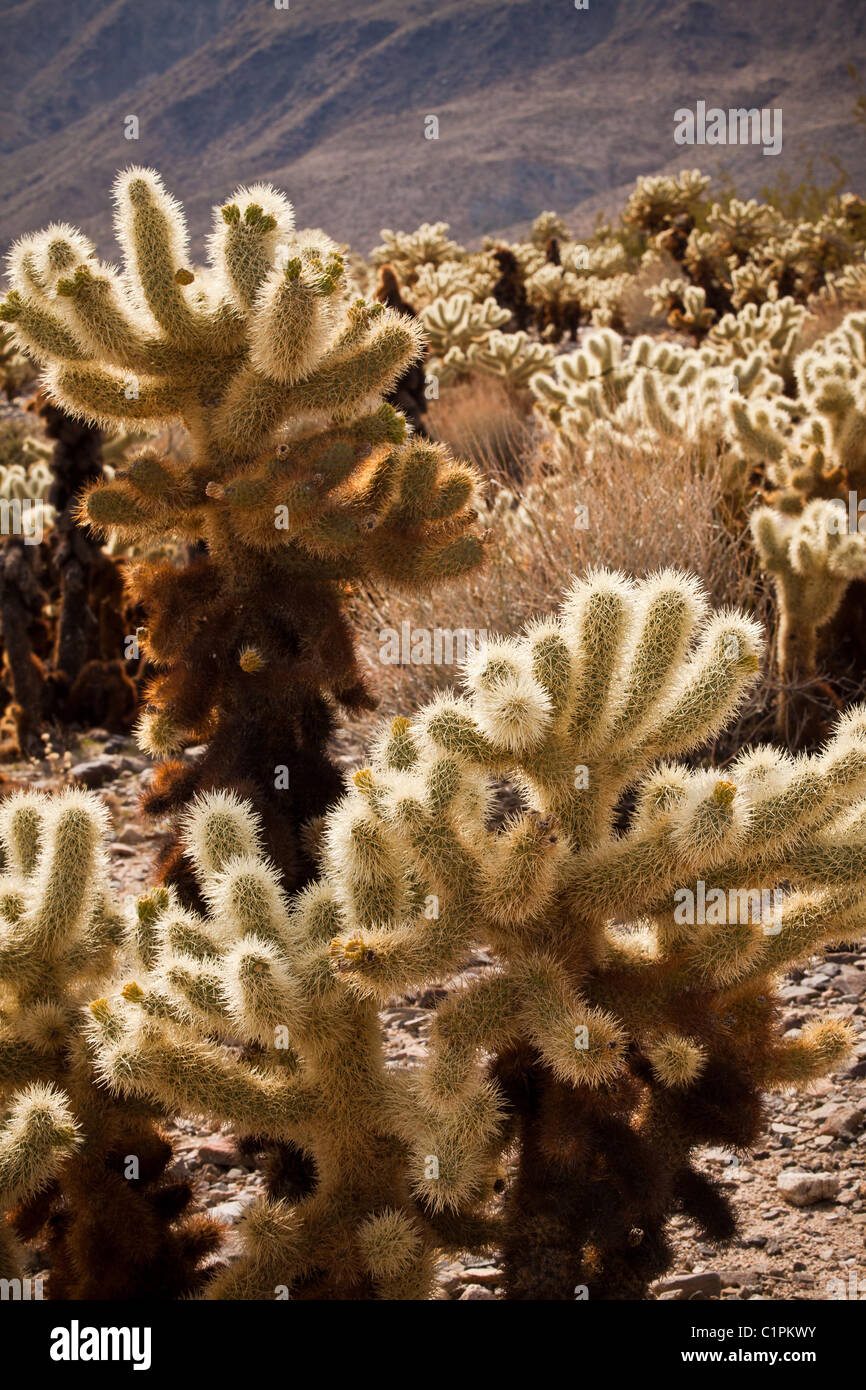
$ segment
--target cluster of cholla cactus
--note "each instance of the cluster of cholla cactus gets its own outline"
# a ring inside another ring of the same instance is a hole
[[[519,392],[528,388],[531,381],[538,372],[549,369],[553,364],[553,347],[530,339],[526,332],[504,333],[494,327],[482,341],[471,343],[465,352],[453,348],[443,361],[440,382],[445,385],[455,379],[475,374],[495,378],[511,391]]]
[[[793,358],[792,369],[796,394],[729,402],[729,425],[748,462],[764,473],[766,502],[750,517],[761,567],[773,578],[779,615],[777,654],[783,689],[778,709],[780,729],[790,734],[799,715],[787,692],[800,681],[814,678],[818,666],[819,638],[838,614],[851,582],[866,576],[866,538],[861,534],[859,501],[866,485],[866,316],[849,314],[838,328]],[[853,613],[841,613],[839,621],[850,630]]]
[[[828,939],[855,936],[866,924],[866,839],[866,718],[851,712],[821,755],[798,759],[767,749],[744,753],[722,773],[680,761],[724,726],[756,679],[761,636],[749,619],[732,612],[710,613],[696,583],[670,572],[639,584],[603,571],[573,585],[558,616],[536,622],[517,640],[494,640],[467,666],[465,695],[447,695],[384,733],[372,763],[331,818],[331,859],[353,896],[348,922],[331,946],[331,959],[360,998],[381,1002],[436,973],[443,979],[460,970],[477,944],[488,946],[494,965],[444,1000],[436,1012],[418,1086],[429,1108],[453,1122],[497,1088],[505,1114],[498,1141],[503,1158],[516,1145],[516,1167],[501,1211],[475,1210],[493,1223],[488,1239],[503,1246],[508,1295],[519,1298],[573,1298],[580,1285],[603,1299],[640,1296],[671,1259],[664,1224],[674,1210],[685,1210],[714,1239],[731,1235],[735,1221],[723,1193],[691,1164],[693,1150],[705,1142],[748,1146],[761,1128],[763,1089],[807,1082],[839,1062],[851,1042],[844,1022],[820,1022],[792,1043],[775,1033],[775,977]],[[489,816],[493,779],[511,779],[523,808],[499,826]],[[490,1156],[487,1148],[465,1180],[482,1194]],[[625,830],[619,826],[624,796],[635,797]],[[409,911],[409,882],[419,907]]]
[[[589,335],[578,350],[556,357],[552,371],[538,373],[530,383],[537,413],[551,438],[554,457],[563,468],[573,467],[575,459],[585,459],[589,465],[612,448],[638,452],[652,460],[666,444],[689,448],[701,467],[711,464],[720,469],[725,494],[739,500],[748,492],[753,463],[731,434],[727,415],[730,399],[775,398],[785,390],[769,340],[769,322],[762,337],[752,324],[749,336],[725,326],[726,338],[720,347],[706,339],[700,349],[640,335],[627,348],[623,337],[609,328]]]
[[[0,1228],[0,1273],[5,1278],[21,1277],[24,1240],[45,1243],[50,1264],[50,1298],[178,1297],[196,1290],[204,1280],[203,1261],[218,1245],[219,1229],[207,1217],[188,1214],[191,1188],[165,1174],[173,1150],[154,1124],[151,1107],[119,1101],[99,1081],[85,1033],[86,1005],[112,974],[126,929],[108,891],[105,853],[106,811],[93,794],[72,790],[51,797],[23,792],[4,800],[0,813],[3,871],[0,881]]]
[[[643,264],[660,255],[672,259],[691,285],[704,291],[706,308],[717,316],[790,296],[802,304],[821,294],[863,256],[865,227],[861,200],[851,195],[831,198],[827,211],[815,221],[790,219],[773,205],[730,197],[725,201],[712,201],[708,193],[710,180],[693,169],[676,177],[640,178],[628,201],[622,220],[632,255]]]
[[[153,812],[180,812],[201,789],[235,787],[254,800],[264,819],[269,848],[288,882],[302,882],[309,869],[298,826],[325,807],[340,785],[326,752],[335,703],[352,711],[372,703],[344,611],[353,582],[374,579],[418,589],[476,567],[483,547],[473,528],[476,477],[440,447],[407,435],[405,419],[381,399],[421,351],[416,321],[346,292],[344,258],[322,232],[296,233],[291,205],[271,187],[243,189],[215,212],[207,269],[191,265],[183,212],[153,171],[134,167],[118,176],[115,192],[123,272],[99,261],[85,236],[59,225],[18,242],[10,257],[12,285],[2,311],[22,346],[45,366],[48,392],[68,412],[114,430],[180,421],[190,444],[182,459],[146,446],[134,452],[112,481],[92,488],[81,503],[81,518],[116,542],[147,543],[168,534],[196,549],[185,567],[146,560],[131,568],[129,590],[148,615],[143,651],[157,668],[139,730],[142,745],[165,758],[148,801]],[[166,876],[195,898],[196,886],[176,842],[166,865]],[[171,757],[186,744],[207,741],[207,754],[195,767]]]
[[[708,1142],[747,1148],[761,1131],[763,1090],[807,1083],[839,1063],[852,1043],[847,1023],[829,1019],[786,1041],[776,1033],[776,977],[829,939],[856,937],[866,926],[866,714],[852,710],[819,755],[796,758],[768,748],[743,753],[722,772],[694,764],[693,752],[727,725],[757,677],[762,636],[753,621],[735,612],[712,613],[696,582],[672,571],[640,583],[600,571],[574,583],[558,615],[537,621],[518,639],[495,639],[469,659],[463,696],[448,695],[383,729],[370,766],[354,774],[346,797],[326,816],[319,880],[288,900],[263,852],[257,818],[231,795],[206,797],[187,815],[184,837],[208,906],[202,915],[184,908],[166,887],[141,898],[127,931],[136,956],[120,994],[93,1004],[89,1035],[104,1083],[127,1097],[298,1145],[314,1162],[314,1188],[296,1201],[264,1201],[246,1218],[243,1256],[209,1286],[214,1298],[426,1297],[432,1292],[436,1251],[502,1249],[511,1298],[635,1298],[670,1265],[667,1219],[684,1210],[712,1240],[730,1238],[736,1219],[722,1190],[693,1166],[693,1150]],[[438,1003],[422,1067],[385,1068],[378,1008],[396,996],[460,972],[480,944],[493,964]],[[494,778],[517,790],[522,808],[503,822],[494,815]]]

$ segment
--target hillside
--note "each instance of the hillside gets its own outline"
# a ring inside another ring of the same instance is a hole
[[[187,204],[197,233],[206,229],[209,206],[241,180],[269,179],[288,190],[302,219],[368,251],[382,228],[445,218],[462,239],[523,227],[541,207],[553,207],[586,225],[641,173],[724,166],[738,185],[752,192],[784,171],[797,176],[810,155],[825,173],[829,156],[842,160],[855,185],[866,173],[863,133],[852,121],[854,90],[845,63],[866,60],[866,11],[854,0],[832,0],[820,7],[798,0],[779,6],[731,0],[722,7],[697,0],[595,0],[582,12],[566,0],[408,0],[372,0],[348,10],[343,0],[292,0],[290,10],[278,10],[264,0],[211,0],[193,7],[170,0],[71,0],[60,7],[49,0],[4,1],[1,78],[6,123],[0,135],[0,178],[4,191],[2,242],[59,215],[82,225],[106,247],[110,241],[105,194],[117,167],[134,161],[158,166]],[[783,108],[784,148],[778,159],[749,148],[685,148],[675,145],[673,112],[702,98],[709,104]],[[439,141],[424,139],[424,117],[432,113],[441,121]],[[124,118],[138,116],[140,139],[124,139]]]

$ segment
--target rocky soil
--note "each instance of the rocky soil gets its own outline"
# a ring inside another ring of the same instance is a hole
[[[740,1218],[740,1236],[723,1250],[703,1242],[687,1219],[677,1217],[671,1226],[677,1253],[674,1272],[656,1287],[659,1299],[866,1299],[866,948],[832,951],[788,975],[781,993],[786,1005],[782,1026],[791,1037],[811,1019],[826,1014],[849,1019],[859,1039],[854,1055],[843,1069],[802,1093],[767,1097],[768,1126],[760,1146],[744,1160],[722,1149],[703,1149],[699,1165],[730,1187]],[[137,800],[152,771],[131,741],[94,731],[66,753],[51,751],[42,762],[8,767],[6,777],[48,790],[71,778],[100,792],[114,821],[110,878],[119,895],[139,894],[150,884],[155,853],[168,834],[141,819]],[[226,1226],[225,1259],[239,1249],[238,1226],[246,1209],[264,1190],[264,1178],[249,1158],[239,1155],[232,1137],[178,1118],[168,1129],[176,1145],[176,1172],[192,1179],[200,1203]],[[389,1060],[404,1065],[424,1057],[424,1035],[438,991],[431,989],[419,996],[408,995],[382,1013]],[[446,1262],[441,1275],[446,1296],[458,1300],[491,1300],[500,1295],[501,1274],[495,1262],[467,1260]],[[358,762],[356,741],[344,734],[334,754],[347,768]],[[490,967],[482,951],[469,964],[473,973]]]

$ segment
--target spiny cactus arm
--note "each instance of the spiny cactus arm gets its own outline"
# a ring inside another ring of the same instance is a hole
[[[38,862],[44,836],[46,804],[44,797],[32,792],[18,792],[4,799],[0,806],[0,840],[4,854],[6,873],[28,878],[34,873]]]
[[[417,988],[433,977],[442,977],[459,967],[465,958],[470,920],[468,912],[456,913],[440,908],[438,919],[432,922],[422,916],[392,927],[361,929],[335,937],[329,949],[332,967],[351,989],[361,997],[374,999],[383,1004],[411,988]]]
[[[89,360],[90,356],[77,341],[61,321],[44,306],[13,288],[0,306],[0,321],[12,325],[13,339],[18,346],[38,363],[60,362],[73,363]]]
[[[46,1062],[45,1053],[41,1052],[30,1042],[22,1039],[10,1026],[8,1017],[0,1033],[0,1093],[10,1095],[17,1087],[39,1081],[44,1077]]]
[[[757,623],[742,614],[721,611],[715,614],[701,634],[695,654],[683,668],[679,685],[669,703],[659,711],[658,723],[636,750],[638,756],[670,756],[685,753],[719,732],[729,720],[758,678],[760,657],[763,646],[761,629]]]
[[[119,422],[130,421],[156,426],[169,422],[182,414],[188,399],[177,377],[162,381],[154,377],[140,377],[133,381],[119,372],[85,362],[52,368],[45,376],[51,398],[74,416],[83,418],[106,429],[114,429]]]
[[[74,940],[65,953],[62,964],[62,969],[67,978],[82,984],[86,982],[94,984],[103,978],[112,965],[117,951],[123,946],[127,935],[127,922],[124,913],[116,909],[108,893],[103,893],[96,897],[92,914],[85,930],[81,937]]]
[[[266,1046],[273,1046],[277,1031],[284,1028],[291,1039],[303,1038],[309,1028],[311,1013],[311,1000],[303,993],[302,984],[290,970],[284,957],[271,943],[248,934],[227,952],[221,964],[221,992],[226,1002],[228,1015],[241,1035]]]
[[[291,241],[294,230],[294,212],[288,200],[270,185],[255,185],[249,188],[239,187],[226,203],[214,210],[214,226],[208,243],[209,257],[219,275],[223,277],[236,310],[242,314],[252,308],[262,287],[274,268],[280,240]]]
[[[551,955],[528,953],[516,970],[520,1002],[520,1020],[528,1037],[558,1080],[576,1085],[596,1087],[610,1082],[622,1067],[627,1038],[617,1018],[611,1013],[593,1007],[576,993],[563,966]]]
[[[300,255],[288,257],[284,266],[275,267],[258,291],[250,321],[250,360],[256,369],[271,380],[291,385],[312,371],[336,335],[342,303],[336,292],[343,281],[344,263],[335,250],[326,262],[318,251],[303,251]]]
[[[202,531],[202,509],[207,500],[203,488],[197,489],[189,472],[150,450],[136,457],[109,482],[98,482],[84,493],[78,511],[79,521],[123,544],[168,531],[181,532],[192,537]]]
[[[746,794],[749,804],[749,817],[734,861],[720,868],[720,874],[742,872],[744,863],[768,866],[770,872],[785,870],[788,849],[797,847],[803,835],[829,826],[862,795],[866,786],[866,732],[863,707],[854,707],[841,717],[823,753],[793,757],[780,750],[762,748],[742,753],[727,770],[726,776]]]
[[[123,1014],[102,1000],[91,1006],[93,1020],[90,1026],[100,1072],[105,1083],[120,1093],[153,1101],[169,1110],[205,1115],[219,1123],[229,1121],[241,1131],[279,1139],[290,1129],[308,1124],[319,1103],[317,1091],[290,1072],[269,1071],[246,1066],[217,1048],[165,1023],[142,1024],[123,1019]],[[135,1009],[139,1001],[131,995],[129,1008]]]
[[[642,719],[630,728],[636,749],[631,758],[636,764],[643,755],[664,756],[685,751],[721,727],[755,678],[760,630],[742,615],[718,613],[695,632],[696,620],[703,616],[703,603],[695,585],[666,576],[635,591],[621,576],[599,575],[575,585],[563,610],[564,628],[580,674],[571,703],[570,733],[577,751],[604,750],[610,713],[621,714],[613,726],[620,742],[627,725],[626,703],[612,685],[625,664],[627,691]],[[653,656],[653,639],[667,609],[673,625],[656,662]],[[697,635],[698,646],[688,661],[680,661],[684,642]]]
[[[181,349],[202,345],[205,340],[214,345],[217,335],[207,330],[212,327],[209,315],[201,309],[191,288],[195,278],[189,268],[188,234],[182,207],[165,189],[160,176],[152,169],[132,167],[119,174],[115,184],[116,234],[124,253],[127,276],[142,310],[149,313],[169,343]]]
[[[296,1205],[284,1200],[261,1202],[252,1207],[245,1217],[242,1227],[246,1250],[244,1258],[218,1272],[207,1288],[207,1300],[260,1300],[278,1298],[293,1279],[310,1267],[313,1255],[324,1232],[320,1220],[315,1220],[310,1201],[305,1203],[303,1216]]]
[[[391,1208],[367,1216],[356,1232],[356,1239],[362,1259],[376,1283],[379,1297],[383,1299],[413,1299],[426,1297],[432,1272],[433,1257],[432,1250],[422,1254],[422,1237],[417,1220],[405,1212]]]
[[[108,816],[101,801],[90,793],[73,789],[64,791],[47,802],[44,817],[44,829],[39,854],[28,881],[25,910],[9,929],[7,941],[30,953],[34,960],[45,962],[59,959],[75,940],[86,932],[100,899],[99,892],[106,873],[105,840]]]
[[[265,376],[252,365],[238,370],[214,417],[215,441],[227,454],[239,458],[255,459],[284,422],[299,415],[312,414],[347,421],[372,411],[410,363],[420,355],[420,331],[415,323],[387,309],[365,321],[356,342],[339,341],[321,356],[309,374],[291,386]]]
[[[495,1153],[503,1122],[504,1108],[499,1090],[488,1081],[480,1081],[463,1103],[452,1110],[440,1111],[431,1109],[423,1112],[421,1126],[410,1142],[410,1180],[414,1193],[433,1214],[470,1205],[482,1194],[495,1161]]]
[[[68,1156],[81,1142],[80,1130],[63,1093],[55,1085],[35,1083],[14,1093],[10,1104],[0,1124],[0,1203],[10,1205],[29,1199],[52,1180]]]
[[[450,995],[435,1011],[428,1043],[428,1058],[417,1076],[420,1092],[425,1102],[438,1111],[454,1110],[476,1086],[478,1079],[478,1056],[482,1049],[495,1050],[517,1039],[520,1034],[519,1018],[520,1002],[518,980],[511,972],[497,971],[470,982]]]
[[[624,910],[632,915],[652,906],[694,872],[705,872],[735,853],[743,834],[748,807],[732,782],[709,774],[699,773],[688,778],[686,794],[652,824],[641,826],[618,838],[609,837],[598,845],[576,853],[569,866],[571,908],[574,913],[600,911],[614,917]]]
[[[840,932],[845,939],[856,940],[863,936],[866,923],[866,908],[862,879],[857,885],[817,889],[807,892],[794,892],[785,898],[781,909],[760,932],[761,938],[758,948],[750,951],[737,974],[737,981],[745,982],[769,973],[785,971],[812,955],[824,945],[840,939]]]
[[[844,1019],[814,1020],[805,1026],[799,1038],[779,1041],[773,1050],[767,1067],[766,1084],[773,1089],[782,1089],[792,1086],[804,1086],[838,1067],[852,1051],[857,1036]]]

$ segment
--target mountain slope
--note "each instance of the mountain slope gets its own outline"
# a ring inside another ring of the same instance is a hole
[[[383,226],[407,227],[443,217],[461,239],[516,229],[543,207],[554,207],[585,227],[600,207],[612,208],[637,174],[723,165],[738,186],[752,192],[784,170],[798,178],[807,157],[841,159],[857,187],[866,175],[864,141],[851,116],[855,94],[845,63],[866,64],[866,12],[857,0],[789,0],[783,8],[747,0],[590,0],[590,9],[577,12],[569,0],[370,1],[347,8],[344,0],[291,0],[290,10],[278,10],[266,0],[209,0],[203,5],[178,5],[176,0],[5,1],[1,9],[6,53],[0,65],[4,120],[0,138],[0,181],[4,191],[3,242],[54,217],[79,223],[107,249],[111,243],[108,192],[115,169],[130,163],[155,164],[189,209],[194,232],[206,231],[210,206],[242,181],[270,180],[287,190],[304,225],[320,225],[366,252]],[[674,111],[702,99],[710,105],[782,107],[785,145],[778,159],[751,148],[682,148],[673,143]],[[424,139],[425,115],[440,119],[439,140]],[[124,139],[125,117],[139,120],[139,140]]]

